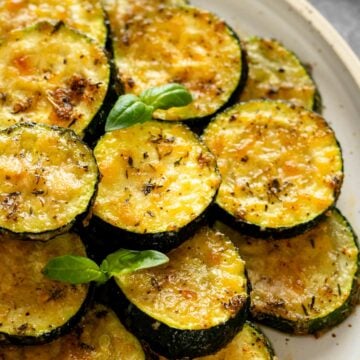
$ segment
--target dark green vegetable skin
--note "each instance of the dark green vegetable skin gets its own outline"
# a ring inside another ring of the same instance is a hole
[[[97,260],[101,260],[109,254],[120,248],[124,248],[136,250],[143,250],[150,249],[160,251],[165,253],[178,246],[184,241],[193,235],[200,227],[208,222],[208,217],[211,207],[210,205],[202,214],[185,226],[175,231],[142,234],[130,232],[112,225],[95,216],[92,217],[89,226],[81,230],[82,235],[87,241],[89,248],[89,253],[93,255]]]
[[[143,343],[145,348],[150,348],[149,353],[154,352],[170,359],[185,359],[213,354],[218,351],[231,341],[236,334],[241,330],[248,316],[250,301],[249,295],[244,305],[233,318],[230,319],[225,323],[203,330],[182,330],[171,327],[154,319],[143,312],[129,301],[122,292],[114,280],[112,279],[108,284],[103,296],[102,301],[107,299],[114,310],[123,321],[124,325]]]
[[[79,322],[91,304],[92,304],[95,292],[95,288],[93,284],[90,284],[89,286],[87,295],[82,305],[79,309],[76,314],[69,319],[61,326],[53,329],[45,333],[35,336],[10,335],[6,333],[0,332],[0,347],[2,343],[3,344],[24,345],[35,345],[44,344],[52,341],[70,332]]]

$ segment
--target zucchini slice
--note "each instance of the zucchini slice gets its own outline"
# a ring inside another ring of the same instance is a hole
[[[90,204],[96,191],[98,179],[98,168],[94,157],[90,149],[71,130],[32,123],[22,123],[0,131],[0,228],[2,232],[10,232],[24,238],[46,240],[58,234],[66,232],[75,222],[79,218],[86,215]]]
[[[154,11],[142,12],[133,17],[129,17],[124,23],[113,22],[113,27],[118,26],[118,36],[114,37],[114,47],[115,62],[118,72],[118,76],[123,85],[125,93],[133,93],[137,95],[147,88],[174,82],[183,84],[193,95],[194,101],[185,107],[173,108],[166,110],[157,110],[154,114],[155,118],[165,120],[183,120],[203,118],[213,114],[227,103],[235,91],[243,83],[246,73],[243,64],[244,59],[238,38],[225,22],[212,13],[189,6],[167,6]]]
[[[233,340],[222,349],[215,354],[197,358],[193,360],[237,360],[235,359],[244,360],[273,360],[277,359],[274,355],[273,347],[268,339],[259,327],[247,320],[241,331],[235,336]],[[156,359],[161,360],[165,360],[167,359],[159,355]]]
[[[70,27],[75,29],[87,35],[98,42],[100,45],[105,46],[107,35],[107,31],[104,18],[104,13],[102,8],[100,2],[91,0],[65,0],[60,3],[56,0],[28,0],[24,1],[2,0],[0,3],[0,17],[2,21],[0,29],[0,37],[6,37],[12,30],[30,26],[40,21],[62,21]]]
[[[137,124],[128,128],[107,133],[99,140],[94,151],[101,175],[98,192],[93,208],[94,222],[110,235],[107,237],[100,233],[103,248],[105,243],[110,246],[111,238],[114,238],[116,248],[122,247],[158,249],[164,251],[176,246],[193,232],[204,216],[206,211],[216,194],[220,181],[220,176],[217,170],[215,158],[197,136],[183,124],[172,122],[151,121],[143,124]]]
[[[105,52],[94,41],[60,23],[52,24],[43,22],[26,29],[11,32],[0,44],[0,128],[5,128],[16,123],[28,121],[53,125],[70,128],[75,131],[78,135],[83,136],[86,129],[92,120],[97,121],[97,115],[107,94],[110,75],[109,63]]]
[[[244,46],[247,54],[248,72],[247,82],[240,96],[239,101],[245,101],[264,98],[287,100],[311,110],[321,112],[321,98],[315,83],[308,72],[306,68],[300,61],[295,54],[287,49],[278,41],[274,39],[270,39],[254,36],[244,40]]]
[[[34,344],[48,341],[68,331],[81,317],[89,298],[89,285],[71,285],[66,283],[53,281],[43,275],[42,270],[50,259],[56,256],[68,254],[86,256],[85,248],[79,236],[73,233],[65,233],[48,242],[28,241],[19,240],[7,235],[0,235],[0,342],[8,342],[16,344]]]
[[[239,249],[241,256],[245,259],[250,283],[252,288],[251,295],[251,314],[257,320],[286,332],[301,334],[309,334],[328,329],[344,320],[351,312],[359,300],[360,267],[358,246],[356,236],[347,221],[338,210],[334,209],[326,214],[325,219],[314,228],[303,234],[293,238],[271,241],[244,236],[223,224],[219,224],[215,227],[229,236]]]
[[[117,284],[129,302],[129,306],[122,306],[121,300],[118,308],[125,318],[125,322],[138,338],[148,343],[156,353],[175,359],[186,357],[203,356],[217,351],[230,341],[242,327],[247,313],[248,300],[247,287],[247,280],[245,274],[245,265],[231,241],[221,234],[203,226],[194,236],[172,251],[168,255],[170,259],[169,263],[157,267],[115,277]]]
[[[96,304],[90,309],[89,309],[80,322],[70,333],[47,344],[27,346],[19,346],[9,345],[0,347],[0,358],[3,360],[46,360],[83,359],[89,360],[110,359],[118,360],[122,359],[131,360],[145,360],[145,356],[139,341],[125,329],[113,311],[102,305]]]
[[[320,115],[286,102],[266,100],[261,100],[237,104],[215,117],[205,130],[203,138],[210,149],[217,158],[219,169],[223,179],[215,202],[220,208],[219,214],[224,220],[233,222],[243,231],[255,236],[289,237],[302,232],[315,224],[327,210],[333,206],[339,195],[343,177],[343,164],[341,150],[333,131]]]

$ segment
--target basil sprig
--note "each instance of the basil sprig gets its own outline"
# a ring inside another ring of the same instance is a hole
[[[165,85],[151,88],[144,91],[138,96],[132,94],[128,94],[120,96],[109,114],[106,121],[105,128],[106,132],[125,128],[133,125],[137,123],[142,123],[151,120],[153,112],[158,109],[166,110],[172,107],[180,107],[185,106],[192,102],[192,96],[188,90],[183,86],[175,83]]]
[[[166,263],[170,260],[166,255],[160,252],[151,250],[140,251],[121,249],[106,257],[99,266],[92,260],[83,256],[66,255],[53,258],[47,264],[42,272],[50,279],[76,284],[87,283],[93,281],[99,284],[103,284],[113,276],[129,273],[138,270],[153,267]]]

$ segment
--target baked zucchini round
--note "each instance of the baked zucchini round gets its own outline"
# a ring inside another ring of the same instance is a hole
[[[131,360],[145,360],[145,356],[139,341],[125,329],[113,311],[102,305],[96,304],[90,309],[89,309],[81,320],[70,333],[47,344],[27,346],[19,346],[9,345],[0,347],[0,358],[3,360],[45,360],[84,359],[88,360],[111,359],[118,360],[122,359]]]
[[[21,1],[5,0],[0,2],[0,17],[2,21],[0,29],[0,38],[8,36],[9,32],[15,29],[30,26],[40,21],[62,21],[70,27],[75,29],[87,35],[91,38],[97,41],[100,45],[105,46],[107,35],[107,30],[105,25],[104,14],[100,2],[91,0],[65,0],[60,3],[56,0],[33,0]]]
[[[123,23],[114,22],[113,27],[118,27],[119,35],[115,36],[113,46],[118,75],[126,93],[138,95],[147,88],[176,82],[185,86],[193,94],[194,101],[187,106],[165,110],[157,110],[154,114],[155,118],[165,120],[183,120],[203,118],[215,113],[227,103],[238,87],[243,85],[246,73],[240,42],[235,34],[225,22],[210,12],[187,6],[164,6],[151,11],[137,13],[135,17],[130,17]]]
[[[115,277],[116,282],[128,301],[128,306],[123,306],[122,300],[115,306],[125,319],[125,323],[136,336],[147,343],[157,353],[172,359],[201,356],[216,352],[230,341],[242,327],[246,317],[248,304],[247,281],[245,274],[245,265],[231,241],[221,234],[205,227],[188,240],[168,254],[170,262],[160,266]]]
[[[320,115],[286,102],[266,100],[261,100],[237,104],[215,117],[204,132],[203,139],[216,158],[223,179],[215,202],[220,208],[219,215],[225,221],[233,222],[241,230],[251,235],[263,237],[271,236],[275,238],[288,237],[300,233],[314,225],[328,209],[333,206],[339,195],[343,177],[343,164],[341,150],[333,131]]]
[[[255,99],[274,99],[287,100],[311,110],[321,113],[321,97],[314,81],[311,77],[306,68],[300,61],[295,54],[287,49],[278,41],[274,39],[270,39],[254,36],[244,40],[243,43],[246,51],[248,67],[248,75],[245,87],[241,93],[239,99],[241,101],[247,101]]]
[[[33,123],[23,123],[8,128],[0,132],[0,231],[15,234],[21,237],[42,240],[46,240],[68,230],[76,221],[86,215],[90,204],[95,194],[98,180],[98,170],[96,162],[91,150],[79,139],[72,130]]]
[[[28,28],[11,32],[0,44],[0,128],[5,128],[16,123],[28,121],[60,126],[73,129],[79,136],[84,136],[85,131],[92,121],[101,121],[96,116],[101,108],[108,89],[110,78],[110,71],[107,56],[102,48],[85,36],[69,28],[62,23],[51,24],[46,22],[42,22]]]
[[[307,232],[294,238],[271,241],[244,236],[223,224],[217,224],[216,228],[227,235],[234,241],[246,263],[247,270],[252,289],[251,294],[251,315],[257,320],[282,331],[299,334],[310,334],[327,329],[343,321],[352,311],[359,300],[360,268],[358,244],[356,236],[349,224],[339,211],[335,209],[328,212],[324,220],[315,227]]]
[[[33,344],[47,342],[67,332],[81,317],[89,299],[89,285],[72,285],[62,282],[52,281],[42,274],[42,270],[50,259],[56,256],[70,254],[82,256],[86,256],[85,248],[79,236],[73,233],[66,233],[55,238],[51,241],[45,242],[19,240],[7,235],[0,235],[0,342],[19,344]]]
[[[220,176],[217,170],[215,158],[195,134],[182,124],[173,122],[150,121],[143,124],[137,124],[128,128],[107,133],[99,140],[94,151],[101,175],[98,192],[94,203],[92,223],[101,228],[100,235],[103,248],[110,246],[113,238],[115,249],[121,247],[157,249],[164,252],[176,246],[191,234],[204,217],[205,213],[215,196],[220,182]]]

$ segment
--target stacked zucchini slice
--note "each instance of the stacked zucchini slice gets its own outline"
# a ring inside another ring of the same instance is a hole
[[[295,55],[276,40],[253,37],[241,41],[230,27],[214,13],[190,6],[186,0],[127,0],[81,1],[67,0],[60,5],[53,1],[4,2],[0,4],[0,15],[4,20],[0,30],[0,273],[0,359],[117,358],[136,359],[274,359],[274,352],[266,337],[248,318],[290,333],[305,334],[319,332],[337,324],[350,314],[359,299],[359,253],[356,236],[347,221],[335,207],[344,177],[342,153],[334,132],[322,116],[320,94],[308,70]],[[50,257],[65,254],[86,255],[87,250],[96,261],[119,248],[154,249],[166,252],[170,260],[167,264],[117,276],[114,281],[96,291],[97,297],[114,309],[93,302],[91,285],[71,285],[49,280],[41,272]],[[113,103],[113,92],[138,95],[149,87],[181,82],[192,94],[195,101],[186,106],[155,111],[152,120],[104,134],[104,120]]]

